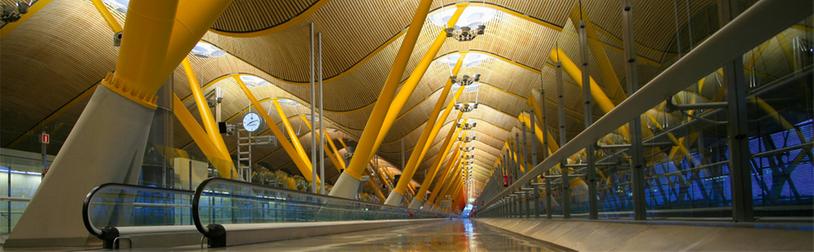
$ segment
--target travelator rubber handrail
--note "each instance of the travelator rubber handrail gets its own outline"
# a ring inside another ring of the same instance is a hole
[[[169,188],[163,188],[140,185],[135,185],[119,183],[105,183],[95,187],[88,193],[83,201],[82,212],[83,224],[88,232],[103,241],[103,248],[113,249],[113,241],[120,235],[118,229],[112,226],[106,226],[101,229],[98,229],[92,224],[89,209],[89,205],[96,194],[104,189],[115,186],[119,187],[137,189],[150,190],[154,191],[175,192],[192,195],[194,195],[195,191]]]
[[[312,197],[315,199],[328,199],[360,205],[375,207],[378,209],[384,209],[403,210],[411,217],[414,212],[425,213],[440,216],[447,216],[442,213],[418,210],[401,207],[391,206],[378,203],[366,202],[333,196],[297,191],[250,183],[242,181],[213,177],[205,180],[199,184],[195,191],[192,201],[192,220],[197,230],[207,238],[209,239],[210,246],[225,246],[225,241],[226,229],[220,224],[212,223],[204,226],[201,220],[201,214],[199,209],[201,198],[205,190],[210,183],[219,182],[248,186],[301,196]],[[288,201],[286,202],[303,203],[317,205],[318,202]],[[238,195],[230,195],[227,197],[238,198],[255,198]],[[254,223],[257,224],[268,224],[266,223]],[[318,207],[326,207],[321,205]]]

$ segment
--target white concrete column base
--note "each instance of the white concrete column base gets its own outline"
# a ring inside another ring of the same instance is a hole
[[[337,180],[334,186],[331,190],[329,194],[330,196],[341,197],[351,199],[356,199],[359,189],[360,184],[361,186],[361,181],[343,172]]]
[[[397,192],[394,190],[395,191],[391,191],[384,203],[385,205],[396,206],[401,206],[401,203],[403,199],[403,195],[402,194]]]
[[[424,203],[423,200],[417,199],[418,198],[413,198],[408,207],[410,209],[416,209],[420,208],[423,204]]]
[[[5,248],[20,247],[80,246],[87,242],[90,235],[84,226],[81,216],[83,199],[92,188],[103,183],[137,183],[140,174],[144,152],[153,117],[154,111],[119,95],[100,85],[96,89],[54,160],[35,195],[4,245]]]

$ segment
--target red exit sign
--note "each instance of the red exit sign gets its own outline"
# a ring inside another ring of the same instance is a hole
[[[50,134],[46,133],[47,132],[42,132],[39,137],[40,143],[45,144],[49,144],[50,142]]]

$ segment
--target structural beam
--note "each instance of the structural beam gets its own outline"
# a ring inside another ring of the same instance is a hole
[[[343,172],[330,193],[331,196],[336,196],[348,198],[355,198],[365,166],[375,152],[374,146],[375,140],[380,132],[386,114],[392,102],[401,77],[405,69],[431,6],[433,0],[421,0],[412,19],[410,26],[397,53],[394,61],[370,115],[366,123],[353,156],[347,169]]]
[[[200,84],[190,64],[189,60],[186,58],[182,61],[182,65],[187,78],[192,98],[193,96],[202,123],[210,141],[223,155],[228,157],[229,153],[225,143],[219,131],[218,126],[201,89]],[[222,177],[233,178],[234,174],[220,174]]]
[[[226,152],[226,155],[218,149],[208,136],[204,129],[198,124],[194,117],[177,95],[173,94],[173,112],[178,121],[190,136],[201,151],[218,171],[218,173],[221,177],[230,178],[237,172],[230,156]]]
[[[281,120],[287,134],[292,145],[303,161],[311,161],[306,154],[306,153],[299,140],[299,137],[296,132],[293,128],[287,116],[279,103],[278,99],[273,99],[272,103]],[[318,184],[321,178],[313,176],[317,173],[313,170],[313,163],[308,163],[311,164],[311,169],[308,170],[309,173],[303,173],[303,175],[308,182],[313,182]],[[272,121],[266,124],[276,124]],[[313,133],[311,138],[315,137]],[[317,181],[312,181],[315,179]]]
[[[122,41],[114,73],[107,75],[91,97],[63,145],[27,209],[4,244],[5,248],[32,246],[84,246],[89,240],[89,235],[81,220],[81,205],[79,204],[93,187],[105,183],[136,183],[141,172],[142,160],[156,106],[156,95],[178,64],[231,1],[212,1],[202,2],[186,0],[179,1],[168,0],[156,2],[134,1],[129,3],[128,18],[124,30],[127,35]],[[185,34],[176,34],[177,23],[184,23]],[[6,26],[1,30],[5,32],[12,27]],[[190,18],[189,14],[193,13],[198,18]],[[45,1],[34,5],[46,5]]]
[[[277,138],[278,142],[294,163],[304,177],[309,179],[311,176],[312,168],[309,160],[305,157],[304,153],[300,153],[289,141],[284,133],[280,129],[266,110],[259,102],[253,94],[239,77],[239,75],[232,75],[238,86],[244,93],[252,105],[264,120],[274,136]]]
[[[424,197],[442,164],[445,158],[452,147],[453,143],[457,143],[453,152],[453,157],[459,154],[459,150],[458,146],[461,146],[458,142],[453,140],[459,135],[460,128],[453,125],[450,129],[450,132],[447,133],[447,136],[442,145],[443,147],[435,162],[431,167],[421,184],[421,186],[409,205],[410,208],[415,209],[419,207],[423,204]]]

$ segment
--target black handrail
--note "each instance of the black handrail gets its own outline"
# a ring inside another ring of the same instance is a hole
[[[188,194],[193,194],[193,191],[180,189],[166,188],[162,188],[139,185],[135,185],[119,183],[106,183],[94,187],[86,196],[83,201],[82,212],[83,224],[90,234],[91,234],[104,241],[104,248],[112,248],[112,241],[119,236],[118,230],[115,227],[109,226],[104,227],[100,230],[93,226],[90,218],[89,205],[96,194],[103,189],[107,187],[115,186],[138,189],[159,190],[159,191],[178,192]]]
[[[265,185],[255,184],[243,181],[233,180],[215,177],[211,177],[201,182],[196,189],[192,201],[192,216],[193,222],[197,230],[210,239],[210,244],[214,243],[223,246],[225,241],[222,240],[225,235],[225,230],[222,225],[216,224],[210,224],[205,227],[201,221],[201,216],[199,211],[200,201],[202,195],[205,189],[210,183],[217,182],[226,182],[234,184],[240,184],[267,189],[275,190],[288,193],[310,196],[317,198],[326,198],[349,203],[369,205],[384,208],[406,210],[408,214],[415,212],[425,212],[440,215],[444,215],[441,213],[411,209],[405,207],[385,205],[379,203],[367,202],[327,195],[315,194],[307,192],[297,191]],[[233,197],[242,197],[234,195]]]

